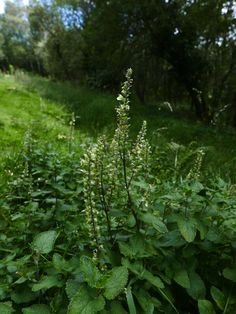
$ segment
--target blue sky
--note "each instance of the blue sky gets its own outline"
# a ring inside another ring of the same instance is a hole
[[[4,12],[4,6],[5,0],[0,0],[0,14]],[[25,4],[28,4],[29,0],[23,0],[21,1]],[[14,0],[13,1],[14,3]]]

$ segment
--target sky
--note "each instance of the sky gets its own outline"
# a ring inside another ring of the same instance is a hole
[[[5,0],[0,0],[0,14],[4,12],[4,6]],[[30,0],[23,0],[22,2],[27,5],[29,1]]]

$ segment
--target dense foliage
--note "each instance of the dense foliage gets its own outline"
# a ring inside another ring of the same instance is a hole
[[[49,313],[67,313],[72,314],[89,313],[192,313],[208,314],[215,313],[234,314],[236,305],[234,287],[236,280],[235,249],[235,213],[236,189],[219,178],[212,178],[206,181],[201,174],[201,169],[204,153],[201,149],[192,154],[190,159],[176,162],[182,166],[169,169],[160,157],[163,153],[150,146],[146,138],[145,121],[134,143],[129,139],[129,98],[132,81],[130,69],[118,99],[117,116],[117,127],[111,139],[102,136],[96,143],[84,148],[83,155],[73,144],[74,119],[72,118],[70,132],[68,136],[68,152],[59,152],[51,145],[37,142],[32,131],[27,133],[22,151],[17,160],[9,160],[5,170],[5,178],[8,182],[7,187],[1,189],[0,235],[1,241],[0,280],[0,312],[32,314]]]
[[[206,121],[216,123],[222,113],[226,112],[226,123],[236,125],[236,104],[235,75],[236,53],[235,38],[236,34],[235,21],[235,0],[222,0],[218,1],[200,0],[195,1],[187,0],[161,0],[155,1],[145,0],[131,0],[127,1],[113,0],[108,1],[94,0],[32,0],[28,7],[23,6],[20,0],[12,2],[6,0],[5,13],[0,16],[0,67],[7,70],[10,65],[49,75],[57,79],[76,80],[98,88],[114,90],[118,88],[124,69],[131,66],[135,71],[135,87],[136,93],[141,102],[157,101],[170,101],[175,106],[186,101],[190,110],[195,112],[197,118]]]

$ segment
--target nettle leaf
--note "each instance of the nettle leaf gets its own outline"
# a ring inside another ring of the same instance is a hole
[[[49,230],[51,231],[47,231],[37,234],[39,235],[36,235],[33,241],[32,246],[34,250],[41,254],[46,254],[50,253],[53,249],[57,236],[57,232],[53,230]]]
[[[225,278],[234,282],[236,282],[236,268],[225,268],[223,271],[223,275]]]
[[[196,226],[196,227],[200,234],[200,239],[203,240],[204,240],[208,232],[208,228],[201,222],[199,220]]]
[[[163,234],[163,236],[158,240],[157,240],[155,245],[157,248],[164,247],[172,247],[172,246],[176,247],[180,247],[186,244],[185,240],[184,240],[179,231],[180,230],[172,230],[167,233]]]
[[[205,298],[206,292],[205,284],[204,283],[200,276],[195,272],[190,272],[189,274],[190,284],[190,288],[188,289],[187,290],[188,293],[192,298],[196,300],[203,299]]]
[[[13,308],[12,308],[11,304],[10,304],[7,302],[3,303],[0,303],[0,313],[3,314],[10,314],[14,312]]]
[[[119,242],[119,247],[122,254],[127,257],[134,258],[140,258],[149,257],[155,255],[156,253],[155,249],[151,247],[149,243],[145,240],[145,238],[140,235],[135,235],[130,239],[128,243],[123,242]]]
[[[133,263],[131,263],[128,259],[122,258],[122,262],[123,266],[124,266],[130,270],[130,271],[139,276],[143,273],[144,269],[142,262],[137,261]]]
[[[149,224],[160,233],[164,233],[168,232],[168,230],[166,226],[161,219],[150,213],[145,213],[139,216],[140,220],[141,220],[146,223]]]
[[[200,300],[198,301],[198,305],[199,313],[202,314],[215,314],[215,311],[213,306],[211,302],[207,300]]]
[[[126,267],[122,266],[118,267],[116,267],[111,270],[111,275],[108,279],[105,286],[105,290],[104,295],[108,300],[112,300],[113,299],[120,294],[122,290],[124,290],[128,280],[128,271]]]
[[[226,298],[224,294],[217,288],[213,286],[211,288],[211,295],[214,300],[216,303],[219,309],[224,310],[226,302]]]
[[[158,288],[163,289],[164,287],[164,285],[162,281],[159,277],[155,276],[150,272],[143,267],[142,263],[138,262],[131,263],[126,259],[122,259],[122,264],[127,267],[130,271],[137,275],[140,279],[144,279],[148,281],[153,285]]]
[[[147,280],[148,281],[153,285],[158,288],[163,289],[164,287],[164,285],[162,281],[159,277],[155,276],[150,272],[146,270],[145,270],[142,275],[142,278]]]
[[[81,286],[71,301],[68,307],[68,311],[67,314],[95,314],[104,309],[105,305],[105,301],[102,295],[97,296],[89,290],[84,286]]]
[[[81,283],[75,280],[68,280],[66,283],[66,293],[69,299],[72,299],[77,292],[79,288],[81,285]]]
[[[196,232],[197,232],[195,220],[190,219],[192,218],[187,218],[180,216],[178,216],[177,219],[177,224],[180,232],[184,239],[188,242],[193,242],[196,236]]]
[[[22,311],[23,314],[49,314],[51,313],[50,309],[47,305],[43,304],[35,304],[31,306],[26,308],[23,308]]]
[[[15,303],[19,304],[23,303],[27,303],[36,299],[38,296],[37,294],[32,292],[31,289],[26,286],[20,285],[22,286],[18,286],[15,290],[11,292],[11,298]]]
[[[91,258],[86,256],[82,256],[80,260],[80,268],[83,274],[84,278],[84,280],[88,283],[90,287],[101,288],[103,288],[105,284],[104,280],[104,277],[98,269]]]
[[[52,260],[54,268],[59,272],[68,271],[72,270],[71,269],[69,262],[66,261],[60,254],[56,253],[55,253]]]
[[[182,269],[178,270],[177,270],[174,275],[173,279],[180,285],[185,288],[190,288],[190,282],[188,274],[186,270]]]
[[[63,281],[62,283],[56,276],[44,276],[39,282],[34,284],[32,287],[32,291],[38,291],[44,289],[46,290],[49,289],[53,287],[59,287],[63,285]]]

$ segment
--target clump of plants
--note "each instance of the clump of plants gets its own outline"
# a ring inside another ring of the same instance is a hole
[[[217,177],[208,181],[208,186],[201,178],[202,150],[196,150],[196,154],[186,169],[174,167],[173,173],[161,163],[160,152],[152,148],[146,138],[146,121],[142,126],[135,142],[131,141],[129,135],[129,111],[132,82],[132,71],[128,70],[121,92],[117,99],[119,103],[117,110],[117,126],[112,140],[102,135],[96,143],[89,146],[81,158],[73,151],[71,143],[67,153],[61,154],[49,147],[45,150],[32,142],[25,151],[25,157],[21,162],[17,173],[10,176],[8,187],[1,200],[0,249],[1,254],[0,267],[0,313],[22,313],[26,314],[55,313],[63,314],[128,313],[156,313],[205,314],[218,313],[231,314],[235,313],[236,299],[233,292],[236,279],[235,251],[236,221],[235,205],[236,197],[235,188]]]

